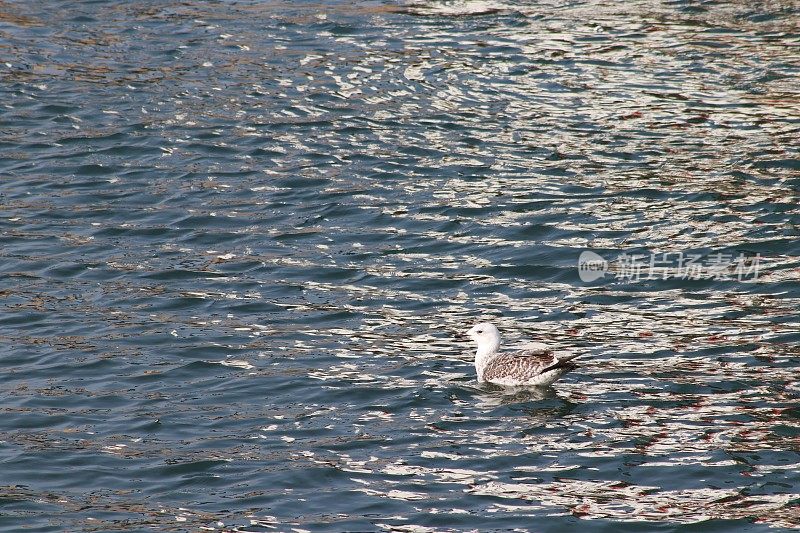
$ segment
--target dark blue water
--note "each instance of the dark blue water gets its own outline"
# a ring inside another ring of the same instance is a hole
[[[0,0],[0,499],[0,529],[7,531],[571,531],[769,531],[800,527],[800,84],[800,7],[796,2],[462,2],[42,1]],[[487,318],[499,325],[509,345],[534,340],[585,353],[581,367],[547,390],[508,390],[476,383],[470,346],[454,335]],[[665,269],[634,277],[621,254],[663,258],[664,253],[726,258],[716,275]],[[586,283],[578,276],[578,256],[588,249],[610,262],[606,276]],[[743,256],[750,271],[738,277],[732,263]]]

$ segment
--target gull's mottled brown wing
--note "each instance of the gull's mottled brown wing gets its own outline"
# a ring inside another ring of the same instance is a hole
[[[518,381],[527,381],[541,374],[542,371],[557,362],[551,351],[522,351],[512,353],[499,355],[490,361],[485,368],[483,375],[483,379],[487,381],[497,381],[506,378],[512,378]]]

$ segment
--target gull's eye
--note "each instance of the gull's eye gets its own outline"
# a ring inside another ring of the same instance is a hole
[[[483,330],[478,330],[477,332],[478,334],[482,334],[483,332]]]

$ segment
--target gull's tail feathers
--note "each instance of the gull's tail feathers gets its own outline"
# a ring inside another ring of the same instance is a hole
[[[570,362],[578,357],[579,357],[585,354],[575,354],[573,355],[559,356],[555,357],[556,362],[545,368],[541,370],[542,374],[546,372],[560,368],[574,368],[574,364]]]

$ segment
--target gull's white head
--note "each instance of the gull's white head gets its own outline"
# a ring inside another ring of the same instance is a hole
[[[478,354],[488,354],[493,353],[499,350],[501,338],[498,329],[491,323],[485,322],[474,325],[467,333],[468,337],[478,344]]]

